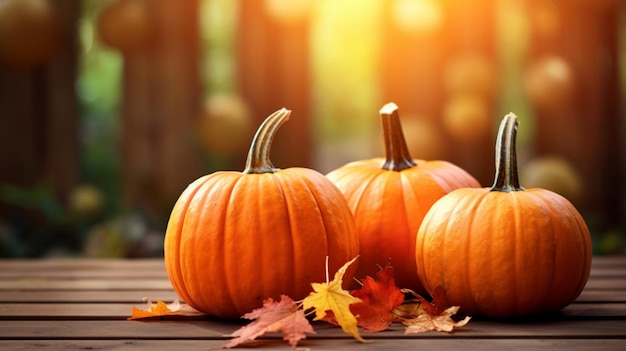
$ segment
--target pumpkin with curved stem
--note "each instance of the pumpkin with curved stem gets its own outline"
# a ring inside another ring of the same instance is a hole
[[[479,183],[468,173],[459,167],[445,161],[428,161],[410,158],[400,123],[397,106],[393,103],[388,103],[380,110],[385,142],[386,158],[376,158],[349,163],[327,174],[328,178],[332,180],[343,192],[353,213],[359,235],[360,255],[358,277],[370,275],[377,265],[385,265],[390,257],[393,263],[396,283],[401,287],[423,292],[415,267],[415,237],[423,217],[434,202],[447,193],[459,187],[480,187]]]
[[[261,306],[264,299],[288,295],[296,300],[306,297],[311,289],[310,282],[323,281],[326,275],[325,262],[329,257],[329,270],[337,270],[346,262],[358,255],[358,239],[352,215],[340,191],[323,175],[308,168],[290,168],[279,170],[269,160],[270,145],[277,130],[290,115],[290,111],[281,109],[268,117],[259,128],[250,148],[244,172],[228,171],[215,172],[200,178],[186,188],[174,206],[167,227],[164,246],[166,268],[171,282],[178,295],[191,306],[212,316],[229,319],[239,318],[243,314]],[[346,274],[348,282],[354,273],[353,269]]]
[[[497,318],[518,317],[557,311],[575,300],[582,290],[589,276],[591,260],[591,247],[589,231],[582,217],[569,201],[556,193],[541,188],[523,189],[518,180],[515,144],[518,122],[516,115],[510,114],[502,121],[496,143],[496,177],[492,188],[470,189],[458,189],[443,197],[434,204],[424,219],[417,235],[416,250],[418,274],[427,291],[431,292],[439,286],[443,287],[445,297],[449,304],[460,306],[465,313]]]

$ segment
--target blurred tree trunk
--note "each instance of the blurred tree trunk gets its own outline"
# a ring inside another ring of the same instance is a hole
[[[194,127],[199,114],[201,99],[201,89],[199,63],[198,1],[175,2],[164,0],[146,1],[152,31],[149,42],[146,47],[125,54],[123,82],[122,134],[121,149],[123,161],[122,166],[122,180],[124,197],[131,206],[138,206],[155,214],[166,217],[178,197],[189,183],[201,176],[200,155],[194,141]]]
[[[299,21],[283,23],[267,15],[263,1],[252,1],[240,0],[239,5],[237,62],[238,84],[241,94],[249,104],[257,125],[273,112],[283,107],[292,111],[291,117],[274,139],[271,155],[271,159],[276,167],[285,168],[297,166],[311,167],[311,137],[310,118],[311,114],[310,99],[311,92],[309,34],[309,21],[305,18]]]
[[[49,60],[38,66],[26,68],[13,68],[0,62],[0,184],[11,184],[27,187],[31,187],[37,184],[45,184],[51,187],[53,193],[59,200],[64,201],[68,193],[78,180],[78,128],[77,101],[75,95],[75,83],[77,72],[77,55],[78,51],[77,28],[77,21],[79,14],[79,1],[53,1],[61,22],[60,45]]]
[[[490,134],[471,142],[458,140],[447,133],[442,121],[446,103],[452,97],[446,85],[446,73],[455,60],[478,55],[492,65],[495,61],[495,34],[494,5],[493,0],[481,0],[469,2],[449,1],[434,2],[435,7],[431,17],[417,19],[413,22],[421,21],[422,27],[403,26],[402,20],[394,7],[397,2],[385,2],[383,34],[381,53],[381,96],[384,103],[390,101],[397,102],[402,116],[427,119],[436,127],[442,140],[442,149],[437,154],[439,158],[447,160],[465,169],[478,179],[481,184],[488,185],[493,181],[494,136]],[[484,98],[491,117],[495,114],[495,96],[486,94]],[[471,81],[462,84],[472,85]],[[407,140],[413,136],[406,135]]]
[[[621,1],[615,0],[585,1],[560,0],[556,1],[534,0],[528,4],[529,15],[544,19],[532,21],[529,65],[547,57],[560,57],[569,65],[571,77],[569,94],[562,103],[549,106],[535,104],[536,122],[536,132],[535,155],[559,155],[572,164],[583,179],[583,198],[579,206],[582,213],[589,215],[594,225],[598,225],[600,230],[606,230],[618,224],[626,225],[623,218],[624,204],[624,166],[623,119],[620,103],[619,40],[619,22]]]

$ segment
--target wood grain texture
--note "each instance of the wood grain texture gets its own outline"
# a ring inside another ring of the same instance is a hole
[[[162,260],[29,260],[16,261],[0,260],[0,350],[82,350],[87,349],[110,350],[206,350],[219,349],[230,338],[226,336],[245,324],[245,320],[227,322],[206,317],[166,317],[160,320],[142,321],[128,321],[133,306],[144,307],[143,297],[170,302],[177,298],[165,274]],[[451,333],[429,332],[419,334],[405,335],[403,325],[396,323],[387,331],[372,334],[364,333],[363,337],[373,342],[366,344],[358,343],[339,328],[323,322],[313,322],[317,334],[309,336],[299,344],[299,350],[450,350],[463,348],[468,350],[501,349],[524,350],[546,349],[555,350],[622,350],[626,348],[626,257],[595,257],[589,282],[578,300],[555,315],[517,321],[500,321],[475,318],[466,326]],[[243,346],[261,349],[291,349],[279,333],[271,333]]]

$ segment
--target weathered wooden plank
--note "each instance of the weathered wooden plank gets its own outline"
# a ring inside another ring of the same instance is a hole
[[[32,278],[53,279],[60,279],[64,280],[71,279],[119,279],[151,278],[168,279],[167,273],[163,270],[155,269],[141,269],[143,270],[127,269],[93,270],[87,269],[83,270],[75,269],[60,269],[58,270],[47,270],[43,271],[27,270],[18,270],[4,271],[0,272],[0,283],[2,280]]]
[[[626,302],[626,292],[622,290],[594,290],[588,289],[583,291],[576,301],[581,303],[594,302]]]
[[[66,302],[103,303],[109,302],[130,303],[134,303],[145,297],[155,300],[171,301],[177,298],[176,294],[173,290],[151,289],[110,290],[79,290],[75,291],[57,290],[29,290],[25,291],[11,290],[0,290],[0,303],[17,303],[21,302],[50,303]],[[626,302],[626,293],[622,290],[588,290],[583,291],[576,301],[578,303],[595,303]]]
[[[171,290],[172,286],[167,279],[153,279],[147,278],[125,279],[109,279],[105,280],[95,279],[68,280],[56,279],[34,278],[24,278],[26,279],[0,281],[0,290],[99,290],[135,290],[139,289],[162,290]]]
[[[39,320],[31,321],[12,321],[0,321],[0,339],[118,339],[129,338],[163,340],[168,339],[222,339],[224,334],[228,334],[239,328],[240,324],[210,321],[152,321],[148,322],[119,320],[111,321],[43,321]]]
[[[110,302],[127,303],[136,303],[144,297],[149,298],[154,301],[158,300],[171,301],[178,298],[176,294],[173,290],[161,290],[139,289],[137,290],[88,290],[74,291],[52,290],[31,290],[27,291],[5,290],[0,290],[0,303],[18,303],[22,302],[49,303],[69,302],[96,303],[106,303]],[[626,293],[622,290],[584,290],[575,302],[578,303],[604,303],[617,302],[626,303]]]
[[[606,256],[594,256],[592,259],[592,270],[599,267],[604,267],[617,268],[626,269],[626,255],[608,255]]]
[[[585,289],[593,289],[614,290],[626,290],[626,279],[614,278],[599,278],[597,279],[591,279],[586,283]]]
[[[64,302],[81,303],[108,303],[112,302],[123,303],[140,303],[144,297],[148,298],[154,301],[160,300],[170,302],[178,298],[176,294],[173,290],[157,290],[141,289],[139,290],[125,290],[103,291],[92,290],[74,291],[45,290],[29,291],[6,291],[0,290],[0,303],[24,303],[28,302],[41,303],[60,303]]]
[[[0,303],[0,319],[61,319],[65,320],[76,319],[91,319],[95,320],[108,319],[116,319],[123,320],[131,315],[132,306],[136,306],[140,308],[145,308],[145,302],[138,298],[135,302],[131,303]],[[626,320],[626,303],[587,303],[583,304],[572,304],[563,309],[560,313],[552,318],[562,320],[566,320],[574,318],[581,319],[593,319],[606,318],[610,319],[619,318]],[[153,298],[152,302],[157,302]],[[164,301],[168,303],[172,301]]]
[[[313,350],[320,351],[343,350],[417,350],[426,351],[457,350],[519,350],[542,350],[565,351],[586,350],[623,351],[626,347],[626,339],[584,340],[558,339],[546,339],[536,340],[523,338],[519,339],[476,339],[469,342],[463,339],[425,339],[397,340],[379,339],[372,343],[361,344],[349,339],[307,339],[300,341],[298,350]],[[51,350],[82,351],[90,349],[105,351],[109,350],[122,351],[126,350],[141,351],[168,351],[173,350],[202,351],[219,349],[226,342],[219,340],[146,340],[125,339],[121,340],[6,340],[0,341],[0,348],[14,351]],[[253,347],[265,350],[294,350],[284,341],[275,338],[245,343],[241,348]]]
[[[0,325],[0,340],[37,339],[122,339],[126,338],[154,340],[199,339],[214,339],[225,340],[224,335],[232,333],[240,327],[242,323],[207,320],[163,321],[140,321],[110,320],[94,321],[70,320],[61,322],[53,320],[1,320]],[[596,339],[626,338],[626,320],[593,320],[510,322],[484,321],[476,320],[452,333],[431,332],[405,335],[403,326],[395,323],[390,330],[378,333],[365,334],[366,339],[396,339],[447,338],[478,339],[487,338],[526,338],[543,339],[547,338]],[[309,337],[318,338],[351,339],[341,329],[326,323],[314,323],[316,334]]]
[[[9,259],[0,259],[0,270],[40,271],[44,272],[60,270],[77,270],[81,271],[86,270],[138,270],[160,270],[165,271],[164,259],[139,259],[131,260],[109,259],[82,259],[17,259],[13,260]]]

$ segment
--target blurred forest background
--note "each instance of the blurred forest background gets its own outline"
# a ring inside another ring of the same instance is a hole
[[[350,161],[383,155],[378,109],[389,100],[397,103],[413,158],[448,160],[468,170],[486,187],[493,182],[495,133],[503,115],[512,111],[521,119],[518,147],[522,187],[544,187],[565,195],[576,205],[590,226],[595,254],[624,253],[626,237],[626,119],[623,108],[626,59],[626,3],[618,0],[191,0],[0,0],[0,257],[47,257],[56,256],[125,257],[161,256],[164,233],[171,207],[188,183],[205,174],[220,170],[242,170],[254,130],[267,115],[284,106],[294,111],[275,139],[271,160],[279,168],[303,166],[325,173]]]

